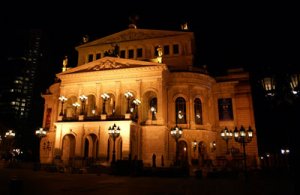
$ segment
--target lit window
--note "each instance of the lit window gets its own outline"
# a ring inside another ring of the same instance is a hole
[[[175,113],[176,115],[176,120],[178,124],[186,124],[186,102],[184,98],[180,97],[178,97],[175,104],[176,108],[175,107],[176,113]]]
[[[194,106],[195,122],[197,124],[202,124],[202,104],[200,99],[198,98],[197,97],[194,101]]]

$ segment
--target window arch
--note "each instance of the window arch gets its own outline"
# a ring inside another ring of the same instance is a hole
[[[194,111],[195,123],[198,124],[203,124],[202,109],[202,103],[200,99],[198,98],[197,97],[194,101]]]
[[[179,96],[176,100],[176,109],[175,107],[176,113],[175,113],[176,115],[176,123],[179,124],[186,124],[186,102],[184,98],[180,97]]]

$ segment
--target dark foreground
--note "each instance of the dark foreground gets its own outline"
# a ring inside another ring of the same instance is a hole
[[[282,194],[287,195],[296,194],[295,189],[295,182],[291,177],[286,174],[280,174],[271,172],[265,173],[258,172],[254,173],[250,173],[247,180],[241,176],[234,178],[196,178],[195,176],[183,177],[165,177],[149,176],[145,177],[141,176],[137,177],[127,176],[117,176],[106,174],[95,174],[85,173],[79,174],[39,171],[34,171],[33,169],[25,168],[18,169],[0,168],[0,195],[15,194],[28,194],[32,195],[37,194],[49,195],[70,194],[107,194],[111,195],[116,194],[150,194],[160,195],[165,194],[171,195],[188,194],[236,194],[255,195],[262,194],[266,195],[271,194]]]

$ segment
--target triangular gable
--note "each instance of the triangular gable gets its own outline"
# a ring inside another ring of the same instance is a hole
[[[98,45],[107,44],[118,43],[127,41],[138,40],[150,39],[155,38],[167,37],[187,34],[193,35],[193,33],[192,32],[174,31],[158,30],[140,29],[135,29],[131,28],[131,29],[124,30],[114,34],[98,39],[76,47],[76,49],[79,48],[88,47]]]
[[[75,73],[88,72],[99,71],[115,69],[134,68],[150,66],[159,66],[164,65],[166,64],[161,64],[159,63],[142,61],[136,60],[128,59],[113,57],[105,57],[98,60],[82,65],[72,68],[71,68],[66,71],[60,73],[57,75],[62,75],[66,74]]]

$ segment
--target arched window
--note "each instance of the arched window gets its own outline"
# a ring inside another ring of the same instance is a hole
[[[202,104],[200,99],[198,98],[197,97],[194,101],[194,109],[195,123],[198,124],[203,124],[202,115]]]
[[[150,110],[152,114],[152,120],[156,120],[157,106],[157,98],[155,97],[151,99],[150,102]]]
[[[179,124],[186,124],[186,102],[184,98],[180,97],[179,96],[176,100],[176,106],[175,104],[176,108],[176,114],[175,112],[176,116],[175,116],[176,118],[176,123]]]

